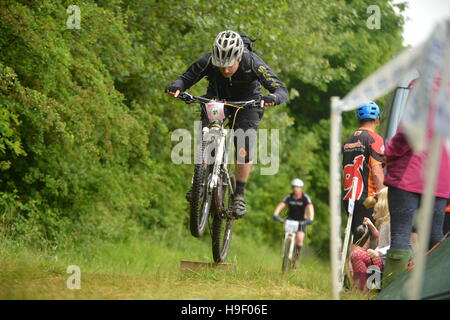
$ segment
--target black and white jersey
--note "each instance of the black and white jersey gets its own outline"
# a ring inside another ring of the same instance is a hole
[[[288,207],[288,212],[287,219],[301,221],[305,220],[305,213],[307,205],[312,205],[311,199],[306,193],[302,193],[297,196],[293,193],[288,195],[282,200]]]

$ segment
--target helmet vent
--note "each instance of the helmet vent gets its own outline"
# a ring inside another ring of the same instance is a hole
[[[235,64],[238,59],[242,56],[244,49],[244,44],[239,34],[235,32],[230,30],[226,30],[218,34],[214,43],[212,54],[212,63],[217,67],[222,68],[231,66]]]

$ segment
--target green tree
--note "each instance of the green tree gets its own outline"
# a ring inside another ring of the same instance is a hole
[[[343,94],[401,49],[402,18],[394,11],[390,0],[329,1],[285,0],[265,1],[129,0],[99,1],[87,0],[79,2],[81,13],[81,29],[66,29],[68,1],[15,1],[0,2],[0,191],[0,229],[10,236],[40,245],[68,243],[98,237],[109,239],[121,238],[140,230],[172,230],[186,227],[188,222],[187,205],[183,196],[190,183],[193,165],[174,165],[170,157],[172,148],[171,133],[178,128],[193,129],[193,121],[199,118],[192,106],[187,106],[165,94],[164,87],[182,73],[192,62],[210,49],[215,36],[220,30],[233,29],[258,39],[254,46],[257,52],[287,84],[291,94],[288,104],[267,110],[260,127],[280,129],[280,171],[274,176],[259,176],[259,165],[255,166],[248,188],[249,215],[239,223],[236,232],[249,233],[259,240],[277,242],[281,230],[269,219],[273,208],[289,190],[288,184],[293,176],[301,176],[316,205],[318,223],[312,227],[310,242],[325,256],[328,252],[328,167],[329,97]],[[365,24],[368,4],[378,4],[383,12],[381,30],[368,30]],[[207,80],[203,80],[191,91],[196,94],[204,93]]]

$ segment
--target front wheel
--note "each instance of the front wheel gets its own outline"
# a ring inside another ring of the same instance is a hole
[[[190,206],[190,228],[191,234],[195,237],[200,237],[204,234],[209,215],[210,210],[212,201],[212,192],[208,192],[207,188],[209,181],[210,173],[209,175],[210,167],[204,164],[195,165],[193,182],[192,187],[192,196]]]
[[[233,219],[226,218],[221,216],[221,214],[215,213],[213,219],[212,244],[213,258],[215,263],[223,262],[226,260],[231,243],[233,223]]]

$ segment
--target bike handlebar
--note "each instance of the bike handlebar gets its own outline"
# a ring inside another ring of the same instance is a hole
[[[188,104],[195,102],[207,103],[214,102],[212,101],[214,100],[203,97],[195,96],[185,91],[186,92],[181,92],[178,97],[181,100]],[[224,105],[236,107],[260,107],[260,101],[254,100],[250,100],[248,101],[228,101],[222,102],[225,104]]]

